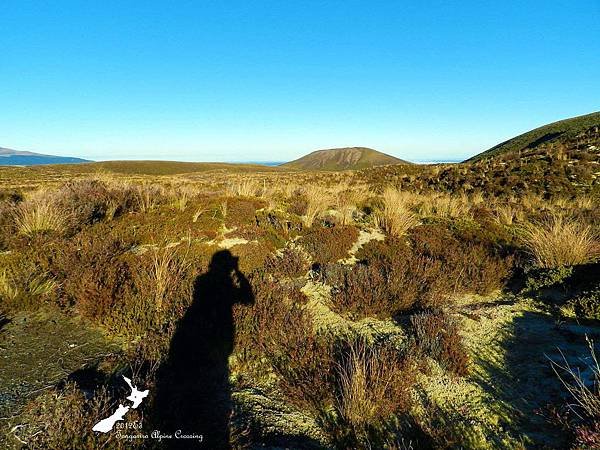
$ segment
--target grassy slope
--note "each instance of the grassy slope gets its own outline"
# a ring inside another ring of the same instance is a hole
[[[92,164],[96,169],[118,173],[131,174],[164,175],[168,175],[226,169],[229,172],[264,171],[273,171],[278,169],[272,167],[255,164],[241,164],[227,163],[205,162],[188,162],[166,161],[112,161],[100,162]]]
[[[578,134],[587,130],[593,127],[600,127],[600,112],[595,112],[590,114],[566,119],[542,126],[501,143],[467,160],[466,162],[474,162],[482,159],[528,148],[533,148],[543,143],[552,141],[557,142],[574,137]]]
[[[376,166],[395,164],[409,164],[408,162],[375,150],[363,147],[351,147],[346,148],[319,150],[315,151],[296,160],[284,164],[280,167],[286,168],[304,170],[334,170],[361,169]]]
[[[25,167],[0,167],[0,174],[13,177],[25,174],[33,175],[38,174],[43,175],[54,172],[78,174],[91,174],[101,172],[107,172],[136,175],[173,175],[187,173],[202,172],[214,170],[226,170],[230,172],[273,171],[279,170],[277,168],[254,164],[240,164],[204,162],[149,161],[111,161],[77,164],[64,164],[59,167],[52,165]]]

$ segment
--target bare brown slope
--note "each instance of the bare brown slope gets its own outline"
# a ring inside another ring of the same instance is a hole
[[[360,169],[377,166],[399,164],[411,164],[403,160],[369,148],[361,147],[348,147],[344,148],[317,150],[296,160],[283,164],[281,167],[293,169],[308,170],[335,170]]]

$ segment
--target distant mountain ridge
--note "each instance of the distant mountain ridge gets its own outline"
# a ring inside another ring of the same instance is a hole
[[[91,161],[80,158],[56,156],[43,154],[27,151],[19,151],[0,147],[0,165],[11,165],[26,166],[52,164],[68,164],[89,162]]]
[[[373,149],[364,147],[346,147],[342,148],[325,149],[312,152],[296,160],[281,165],[280,167],[293,169],[306,170],[331,170],[362,169],[377,166],[397,164],[411,164],[411,163]]]
[[[535,149],[540,146],[555,143],[561,143],[573,145],[577,141],[581,143],[597,141],[597,137],[600,132],[600,111],[588,114],[574,117],[547,124],[517,136],[501,143],[485,151],[466,160],[465,162],[473,162],[492,157],[499,156],[504,154],[518,151]]]

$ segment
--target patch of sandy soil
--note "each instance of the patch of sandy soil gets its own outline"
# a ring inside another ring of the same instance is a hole
[[[235,246],[237,245],[246,244],[250,242],[246,239],[237,237],[234,237],[230,238],[225,238],[217,242],[218,247],[224,249],[230,249]]]

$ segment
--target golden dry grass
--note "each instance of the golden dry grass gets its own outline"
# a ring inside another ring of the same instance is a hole
[[[13,284],[9,272],[5,269],[0,272],[0,298],[6,300],[14,300],[18,295],[18,290]]]
[[[327,209],[330,199],[329,193],[322,187],[310,185],[303,190],[307,200],[307,206],[305,214],[302,217],[303,224],[307,227],[311,227],[316,219],[322,215]]]
[[[192,186],[188,185],[183,185],[177,187],[173,189],[168,193],[171,198],[171,202],[173,207],[181,212],[185,211],[188,204],[193,198],[197,193],[196,189]]]
[[[479,205],[484,203],[485,202],[485,198],[482,193],[478,191],[474,193],[469,196],[469,202],[473,205]]]
[[[496,221],[497,222],[502,225],[512,225],[516,222],[522,222],[524,219],[524,213],[521,207],[511,204],[500,204],[495,206],[493,214]]]
[[[520,202],[523,206],[525,208],[529,210],[536,210],[540,209],[545,206],[545,202],[541,196],[536,194],[529,193],[521,197]]]
[[[383,200],[383,206],[381,210],[375,214],[375,225],[392,235],[401,236],[406,234],[408,230],[416,226],[420,223],[417,216],[409,209],[411,195],[390,187],[384,190],[382,198]]]
[[[566,217],[561,214],[554,214],[548,219],[542,222],[526,224],[523,228],[523,242],[539,267],[546,268],[553,268],[584,264],[597,260],[600,256],[600,246],[597,235],[590,226],[575,218]]]
[[[432,210],[435,216],[447,218],[462,218],[471,216],[469,202],[466,197],[456,197],[449,195],[438,195],[431,198]]]
[[[176,245],[168,245],[162,248],[154,249],[151,256],[151,262],[146,273],[142,274],[142,281],[149,287],[152,294],[155,307],[159,310],[163,308],[165,302],[168,298],[169,291],[175,287],[174,285],[189,268],[189,264],[187,258],[187,252],[181,254]]]
[[[58,286],[57,282],[53,279],[44,274],[31,277],[27,285],[27,290],[29,295],[34,296],[43,296],[51,294]]]
[[[20,204],[14,211],[13,216],[16,227],[19,233],[26,236],[31,236],[37,233],[49,231],[62,231],[66,225],[68,213],[59,207],[52,197],[43,192],[41,192]]]
[[[0,273],[0,300],[12,301],[24,295],[30,298],[36,298],[49,295],[57,289],[58,283],[46,274],[27,274],[24,280],[17,282],[9,270],[5,268]]]
[[[253,197],[262,195],[262,189],[264,186],[256,180],[249,178],[243,178],[236,181],[230,182],[227,187],[227,190],[230,195],[244,197]]]
[[[354,219],[354,216],[357,210],[357,205],[360,199],[360,195],[358,192],[350,190],[343,190],[335,193],[335,207],[342,225],[348,225],[352,223]]]
[[[227,216],[228,212],[228,205],[227,200],[224,200],[219,204],[218,211],[221,215],[222,219],[225,220]]]
[[[593,198],[587,195],[577,197],[574,202],[577,208],[586,210],[590,210],[596,207],[596,204]]]
[[[163,185],[152,183],[153,184],[144,183],[135,186],[136,197],[139,209],[143,213],[151,211],[159,204],[160,200],[165,194],[165,189]]]
[[[348,355],[338,366],[340,385],[340,392],[337,399],[337,407],[342,417],[358,431],[377,424],[392,414],[398,409],[406,408],[405,402],[409,401],[405,396],[402,371],[405,367],[401,368],[397,359],[382,351],[369,346],[365,341],[359,340],[351,346]],[[404,374],[407,380],[411,374]]]

